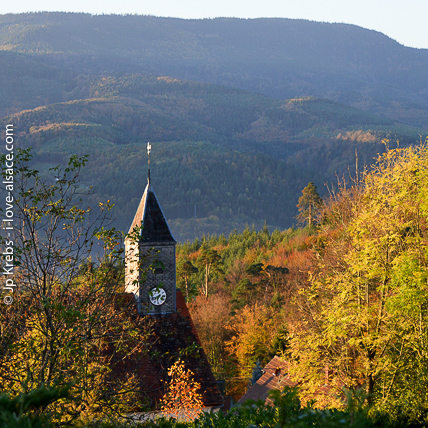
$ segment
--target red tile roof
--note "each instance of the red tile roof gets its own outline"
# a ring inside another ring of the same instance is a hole
[[[278,356],[274,356],[273,358],[263,369],[264,373],[255,384],[251,386],[247,392],[238,402],[241,404],[249,400],[255,400],[253,401],[263,400],[266,404],[273,405],[272,401],[268,396],[269,392],[273,390],[279,390],[285,387],[295,387],[300,383],[292,380],[290,370],[290,365],[287,361],[281,360]],[[315,399],[323,405],[331,405],[335,390],[332,386],[326,383],[318,388],[314,393],[303,397],[303,402]],[[326,382],[328,382],[328,370],[326,367]]]
[[[297,385],[297,382],[292,381],[289,376],[289,370],[288,363],[282,360],[276,355],[263,369],[264,373],[255,384],[251,386],[247,392],[238,402],[241,404],[248,400],[255,400],[253,401],[263,400],[268,404],[272,404],[272,402],[268,397],[268,393],[272,390],[281,389],[285,386],[293,387]]]

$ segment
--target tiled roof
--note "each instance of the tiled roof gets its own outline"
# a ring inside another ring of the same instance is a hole
[[[179,357],[184,361],[186,369],[190,369],[194,374],[194,379],[201,384],[202,401],[206,407],[223,405],[223,399],[210,368],[207,358],[200,343],[197,333],[181,291],[177,290],[177,313],[162,315],[147,316],[143,318],[137,316],[136,323],[146,320],[145,324],[151,326],[151,331],[147,340],[146,352],[120,359],[118,358],[114,367],[116,382],[119,377],[124,378],[133,372],[139,379],[142,400],[151,410],[158,409],[160,401],[164,393],[164,386],[161,379],[167,379],[167,370]],[[135,301],[134,297],[129,294],[130,298]]]
[[[238,402],[238,403],[242,404],[248,400],[255,400],[253,401],[263,400],[266,404],[273,405],[272,400],[267,396],[271,390],[280,390],[286,387],[296,387],[300,382],[293,381],[290,372],[290,366],[288,362],[280,359],[278,356],[274,356],[273,358],[263,369],[264,373],[255,384],[251,386],[247,392]],[[329,405],[334,397],[334,388],[328,384],[328,368],[326,368],[326,383],[318,388],[314,393],[306,395],[303,399],[304,402],[314,399],[319,402],[322,397],[322,405]]]
[[[176,242],[173,237],[161,208],[154,192],[151,187],[147,185],[128,233],[131,233],[135,227],[143,226],[140,239],[140,242],[144,243],[157,242]]]
[[[272,402],[268,397],[269,391],[283,388],[285,386],[294,387],[298,383],[291,380],[288,375],[288,363],[282,360],[276,355],[263,369],[264,373],[255,384],[251,386],[247,392],[238,402],[241,404],[248,400],[255,400],[253,401],[263,400],[268,404],[272,404]]]
[[[152,356],[151,359],[152,364],[158,368],[158,371],[166,373],[167,370],[176,360],[180,356],[185,363],[186,369],[190,369],[194,374],[194,379],[201,384],[201,388],[202,400],[205,406],[217,406],[223,404],[223,399],[213,375],[206,356],[201,344],[183,296],[180,290],[177,290],[177,313],[173,314],[158,316],[155,319],[153,338],[154,338],[150,351]],[[167,376],[162,373],[163,379]]]

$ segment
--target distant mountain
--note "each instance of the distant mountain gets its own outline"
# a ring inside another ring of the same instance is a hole
[[[428,51],[406,48],[378,33],[353,26],[281,19],[235,19],[187,20],[138,16],[96,16],[69,13],[38,13],[0,16],[0,126],[13,122],[19,147],[33,147],[36,166],[46,178],[55,180],[48,168],[65,161],[73,153],[90,155],[89,167],[84,169],[82,187],[94,189],[88,203],[95,208],[99,201],[109,199],[115,202],[116,227],[128,229],[147,180],[145,146],[148,140],[153,144],[152,179],[163,208],[177,239],[192,239],[205,233],[225,233],[251,224],[285,228],[295,223],[296,205],[302,189],[312,180],[325,195],[324,183],[330,184],[350,169],[355,170],[355,153],[357,149],[360,167],[371,163],[374,156],[384,150],[383,138],[403,146],[412,144],[428,133]]]
[[[32,81],[36,82],[32,96],[34,100],[42,98],[43,80],[34,75],[43,68],[41,60],[56,84],[46,90],[45,99],[54,100],[56,90],[68,96],[71,92],[59,70],[73,70],[77,73],[150,73],[237,87],[281,99],[311,96],[327,98],[415,126],[426,126],[428,120],[428,51],[404,47],[380,33],[350,25],[320,23],[301,20],[277,19],[219,19],[189,20],[143,16],[93,15],[65,13],[38,13],[0,16],[0,50],[25,54],[35,67],[24,79],[27,84]],[[25,61],[23,56],[13,57],[14,61]],[[18,95],[8,94],[13,98]]]
[[[24,110],[2,119],[2,130],[6,123],[14,123],[20,147],[33,147],[36,167],[49,179],[49,168],[66,161],[71,154],[90,154],[90,161],[82,176],[82,187],[93,186],[94,193],[89,200],[90,205],[97,206],[99,201],[109,199],[115,202],[116,226],[124,230],[129,227],[147,180],[147,158],[145,145],[149,140],[153,145],[152,181],[176,238],[180,240],[191,239],[204,233],[226,233],[235,228],[241,229],[247,224],[261,227],[265,221],[272,227],[286,228],[295,223],[296,205],[301,191],[309,181],[315,181],[323,194],[323,184],[333,182],[336,173],[343,174],[355,161],[355,148],[359,151],[360,163],[370,163],[376,153],[383,150],[382,138],[388,136],[404,145],[414,143],[423,131],[329,100],[314,98],[279,100],[233,88],[151,75],[72,75],[68,87],[53,67],[51,80],[57,83],[58,97],[81,96],[85,98],[59,102]]]

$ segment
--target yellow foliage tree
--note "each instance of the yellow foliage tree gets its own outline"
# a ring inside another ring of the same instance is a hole
[[[194,373],[189,369],[186,370],[184,362],[180,358],[172,365],[168,371],[169,380],[166,385],[167,390],[161,402],[162,406],[161,409],[164,414],[175,418],[179,420],[190,421],[198,417],[203,408],[202,396],[200,392],[201,385],[194,380]]]
[[[316,249],[318,263],[312,274],[310,286],[301,292],[300,308],[302,318],[294,333],[292,348],[302,376],[308,380],[302,387],[313,391],[324,382],[323,367],[329,366],[333,384],[365,388],[371,401],[380,405],[394,403],[397,409],[407,405],[411,395],[415,407],[415,390],[419,390],[418,403],[426,408],[428,378],[425,368],[428,362],[427,342],[428,332],[428,291],[426,286],[428,278],[428,211],[426,202],[428,191],[428,149],[423,146],[419,148],[390,150],[382,156],[353,193],[354,197],[348,200],[349,190],[345,189],[333,203],[320,229],[328,239],[325,244]]]
[[[247,306],[238,312],[233,319],[229,328],[233,333],[231,339],[226,343],[228,351],[232,357],[236,359],[239,365],[238,371],[241,376],[249,377],[258,359],[263,365],[268,363],[270,347],[276,328],[278,315],[274,309],[261,305],[257,304],[253,306]]]
[[[109,415],[113,417],[120,413],[134,410],[140,400],[139,379],[130,374],[117,381],[112,372],[126,357],[135,358],[144,352],[144,337],[149,331],[147,319],[135,319],[130,309],[134,303],[123,297],[123,287],[119,272],[122,261],[121,232],[101,227],[110,221],[110,204],[101,204],[99,213],[82,207],[85,192],[79,185],[79,174],[86,161],[86,157],[72,156],[66,168],[54,167],[44,180],[36,170],[29,169],[32,160],[31,151],[17,150],[14,157],[15,166],[14,183],[14,227],[9,240],[0,239],[1,252],[13,245],[13,255],[9,253],[9,262],[13,263],[15,291],[6,290],[7,278],[1,274],[0,289],[6,294],[8,305],[0,304],[0,391],[15,396],[44,387],[69,387],[69,397],[57,401],[43,411],[51,413],[54,423],[70,424],[77,419],[84,420]],[[102,249],[101,262],[95,266],[89,259],[94,247]],[[0,162],[4,166],[5,158],[2,154]]]

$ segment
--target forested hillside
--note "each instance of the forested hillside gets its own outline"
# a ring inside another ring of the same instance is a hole
[[[226,233],[253,224],[259,229],[265,222],[272,228],[286,228],[296,224],[297,202],[301,190],[312,180],[324,196],[328,187],[350,169],[361,168],[386,149],[381,140],[388,138],[392,147],[398,140],[401,147],[417,143],[426,130],[428,120],[425,94],[428,86],[425,70],[428,59],[426,51],[406,48],[378,33],[351,26],[281,19],[240,20],[236,19],[186,20],[136,16],[93,16],[85,14],[38,13],[0,16],[0,111],[2,127],[13,122],[19,147],[32,147],[37,166],[46,177],[51,166],[65,162],[72,153],[90,154],[89,166],[83,176],[84,186],[92,186],[94,194],[89,202],[94,207],[102,200],[113,200],[117,227],[127,231],[146,183],[146,142],[153,143],[153,175],[155,188],[177,240],[192,239],[205,233]]]
[[[361,166],[370,162],[377,152],[386,150],[380,140],[388,136],[404,145],[414,143],[424,131],[327,100],[312,98],[295,99],[282,101],[236,89],[149,75],[79,76],[79,94],[83,99],[55,103],[19,112],[3,119],[3,124],[14,123],[20,147],[32,147],[36,164],[45,176],[50,174],[49,168],[58,164],[64,164],[72,153],[89,155],[89,167],[82,174],[83,185],[94,187],[90,203],[94,207],[102,200],[115,200],[114,214],[118,228],[127,231],[146,183],[147,175],[146,141],[153,144],[152,173],[153,183],[176,238],[180,240],[192,239],[205,233],[228,233],[235,228],[242,230],[247,224],[261,227],[265,221],[271,227],[286,228],[296,223],[297,201],[301,190],[311,181],[316,181],[322,194],[327,193],[324,184],[336,181],[335,174],[345,173],[349,165],[355,170],[355,152],[357,148]]]

